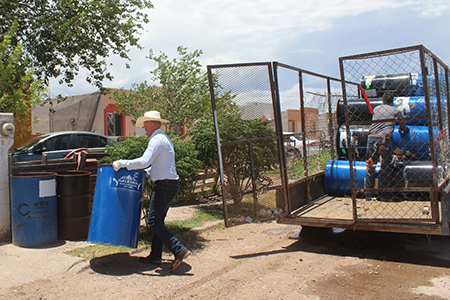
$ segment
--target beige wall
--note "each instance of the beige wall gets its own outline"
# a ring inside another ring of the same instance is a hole
[[[61,119],[61,113],[58,120],[59,124],[58,128],[61,128],[61,124],[63,125],[62,129],[57,130],[86,130],[82,126],[70,125],[70,119],[73,118],[81,121],[82,116],[76,114],[76,109],[70,110],[71,106],[77,107],[77,104],[81,101],[87,101],[92,104],[99,100],[98,105],[95,113],[91,131],[103,134],[105,134],[105,123],[106,117],[105,110],[109,105],[109,109],[118,112],[115,103],[110,94],[102,95],[99,90],[97,92],[68,96],[65,101],[58,103],[54,100],[53,109],[58,112],[64,111],[64,117]],[[32,116],[33,121],[32,132],[34,134],[41,134],[56,130],[51,130],[50,121],[50,114],[49,110],[51,106],[48,104],[44,106],[38,106],[33,109]],[[132,123],[132,117],[125,117],[123,129],[124,130],[123,134],[127,136],[132,136],[136,135],[136,128]],[[124,92],[129,92],[129,90],[124,90]],[[93,105],[91,109],[96,109]]]
[[[301,115],[300,110],[296,109],[288,109],[282,113],[282,121],[283,131],[286,132],[292,131],[293,132],[298,132],[298,133],[302,132],[301,123]],[[310,131],[316,131],[320,130],[319,122],[318,109],[316,108],[310,108],[308,107],[304,109],[305,123],[305,127],[306,137],[312,139],[320,138],[320,134],[312,132]],[[293,130],[290,130],[289,123],[293,123]]]

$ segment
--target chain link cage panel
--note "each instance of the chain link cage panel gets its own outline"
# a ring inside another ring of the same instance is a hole
[[[307,178],[324,171],[329,160],[336,158],[336,137],[338,128],[336,114],[337,101],[342,98],[342,88],[340,80],[314,73],[294,67],[280,64],[277,73],[277,77],[280,93],[284,147],[285,151],[287,176],[290,183]],[[312,196],[307,194],[308,201],[314,200]]]
[[[435,78],[437,78],[434,83],[430,85],[430,99],[438,99],[441,101],[436,101],[436,110],[432,109],[433,127],[433,136],[436,136],[434,143],[435,147],[434,150],[436,154],[435,158],[437,162],[437,175],[438,185],[440,185],[448,179],[450,175],[450,151],[448,131],[449,127],[449,105],[448,101],[449,91],[449,85],[448,70],[443,65],[439,64],[434,61],[433,63],[435,67]]]
[[[209,67],[210,84],[214,81],[213,107],[216,107],[216,124],[220,141],[222,188],[222,195],[224,204],[225,226],[231,226],[249,222],[273,219],[281,215],[286,209],[286,197],[284,196],[281,177],[283,170],[280,166],[280,157],[276,133],[277,123],[274,112],[272,81],[272,68],[270,62],[260,64],[252,64],[217,66]],[[228,104],[224,105],[227,100]]]
[[[356,200],[357,219],[366,220],[431,220],[438,222],[440,218],[438,188],[448,177],[449,146],[448,131],[448,70],[433,54],[421,46],[418,46],[340,58],[341,76],[347,82],[354,82],[360,86],[345,84],[344,97],[337,105],[337,117],[339,129],[338,140],[338,155],[342,168],[352,167],[354,189],[348,189]]]

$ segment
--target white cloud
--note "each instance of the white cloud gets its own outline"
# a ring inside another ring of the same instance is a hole
[[[151,47],[156,53],[163,52],[171,58],[177,57],[176,47],[180,45],[187,47],[190,52],[200,48],[204,53],[200,59],[202,65],[263,61],[279,61],[302,68],[306,65],[314,72],[318,68],[322,72],[337,73],[337,58],[341,55],[349,55],[417,44],[423,44],[438,55],[442,53],[443,58],[450,56],[450,44],[441,42],[449,39],[447,29],[450,12],[450,4],[448,0],[385,0],[371,1],[349,0],[286,0],[282,1],[220,0],[212,1],[152,0],[155,8],[149,11],[150,22],[142,34],[140,44],[146,48],[142,51],[132,50],[131,70],[124,69],[122,61],[114,59],[114,65],[110,70],[115,78],[114,82],[105,82],[106,86],[129,88],[132,82],[137,83],[150,79],[149,71],[155,67],[155,63],[146,58]],[[65,93],[91,92],[96,88],[81,83],[85,78],[76,79],[74,88]],[[423,34],[428,31],[434,32],[440,29],[446,36]],[[407,30],[413,25],[421,30],[415,35]],[[65,88],[56,86],[55,90]],[[333,66],[327,61],[334,61]],[[411,24],[404,24],[405,20]]]
[[[419,16],[426,18],[433,17],[437,17],[442,16],[446,11],[447,13],[450,9],[450,4],[448,0],[427,0],[429,1],[420,2],[414,10],[418,11],[420,12]]]

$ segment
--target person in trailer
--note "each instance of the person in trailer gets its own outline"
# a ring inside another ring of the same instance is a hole
[[[378,188],[382,189],[391,188],[392,184],[393,155],[392,144],[392,138],[395,125],[399,122],[399,130],[403,132],[406,128],[403,118],[403,114],[400,110],[393,106],[393,93],[385,93],[382,99],[383,104],[374,108],[374,113],[372,117],[372,124],[370,127],[367,142],[366,176],[364,186],[367,190],[375,187],[376,179],[376,165],[379,160],[381,165],[378,176]],[[391,201],[394,194],[387,192],[381,192],[378,196],[379,200],[386,201]],[[373,192],[366,192],[365,196],[367,200],[372,200]]]

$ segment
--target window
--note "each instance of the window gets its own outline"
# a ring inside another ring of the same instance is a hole
[[[112,113],[107,113],[106,118],[106,123],[107,121],[106,127],[108,136],[121,136],[123,135],[122,122],[122,114]]]
[[[46,151],[63,150],[70,149],[71,145],[71,135],[61,135],[49,139],[42,144]]]
[[[288,131],[290,132],[294,132],[296,131],[294,127],[294,121],[289,120],[288,123]]]
[[[94,148],[99,147],[99,140],[98,136],[92,135],[77,135],[76,140],[76,147],[79,148]]]

